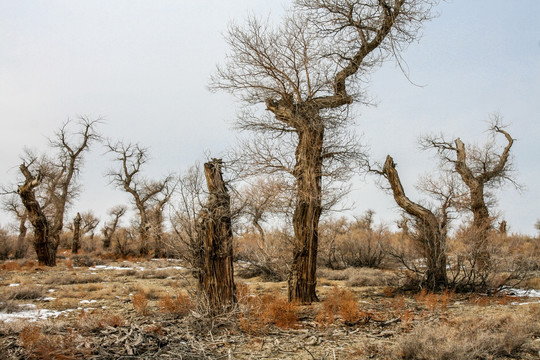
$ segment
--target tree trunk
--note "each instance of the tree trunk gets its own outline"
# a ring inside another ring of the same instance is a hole
[[[204,164],[204,169],[209,191],[209,196],[206,207],[201,213],[200,228],[200,235],[202,239],[202,261],[199,280],[201,289],[208,300],[213,311],[217,311],[232,304],[236,301],[236,290],[234,282],[233,265],[232,228],[231,223],[230,200],[221,172],[222,161],[214,158],[212,161]]]
[[[72,244],[72,254],[77,254],[79,250],[80,246],[80,234],[81,216],[78,212],[74,220],[74,226]]]
[[[40,179],[32,176],[25,164],[21,164],[20,169],[26,179],[25,183],[18,187],[18,193],[27,211],[28,217],[34,228],[34,235],[33,244],[37,257],[39,265],[52,266],[56,266],[56,250],[51,246],[49,230],[49,224],[35,196],[33,189],[40,183]]]
[[[316,266],[319,231],[319,222],[322,210],[321,198],[322,194],[321,182],[322,168],[322,150],[324,135],[322,123],[320,126],[314,125],[308,126],[304,129],[297,129],[299,140],[296,152],[296,162],[294,171],[297,185],[297,201],[293,217],[294,238],[293,261],[288,281],[288,295],[289,301],[296,301],[307,304],[318,300],[316,293]]]
[[[388,155],[383,168],[383,172],[391,186],[396,203],[406,212],[411,215],[416,219],[416,239],[422,248],[426,261],[425,286],[432,290],[438,290],[447,288],[448,284],[448,280],[446,270],[446,221],[440,221],[431,211],[412,201],[406,196],[394,163],[392,158]],[[443,215],[443,220],[447,217]]]

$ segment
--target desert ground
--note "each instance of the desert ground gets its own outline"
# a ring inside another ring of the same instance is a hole
[[[537,359],[540,354],[540,295],[538,277],[528,281],[529,291],[513,289],[498,294],[408,293],[397,290],[398,277],[393,271],[362,268],[350,268],[343,270],[319,269],[318,294],[320,301],[311,305],[290,304],[286,300],[288,283],[266,281],[259,277],[246,278],[236,275],[238,304],[222,314],[210,314],[201,299],[197,297],[197,283],[183,263],[173,259],[107,259],[85,255],[72,255],[64,251],[59,253],[59,264],[53,268],[40,267],[32,260],[5,261],[1,263],[0,354],[1,359],[339,359]],[[246,265],[240,262],[235,265],[237,274],[241,274]]]

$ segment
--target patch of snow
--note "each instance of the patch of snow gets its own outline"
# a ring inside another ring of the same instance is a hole
[[[507,290],[506,289],[506,293],[511,296],[522,297],[531,297],[540,298],[540,291],[538,290],[533,290],[519,289],[511,288]]]
[[[43,297],[45,298],[41,298],[40,300],[45,301],[53,301],[57,299],[54,297]]]
[[[143,267],[137,266],[139,267],[125,267],[117,266],[101,265],[97,265],[95,266],[87,268],[92,271],[101,270],[137,270],[142,271],[146,269]]]
[[[98,301],[96,300],[81,300],[80,303],[82,304],[86,304],[95,303]]]
[[[13,283],[8,285],[10,287],[16,287],[20,286],[20,283]]]
[[[56,291],[56,289],[49,289],[48,292],[52,292],[51,293]]]
[[[9,322],[23,319],[30,321],[35,321],[52,317],[56,318],[62,314],[66,311],[51,310],[47,309],[37,309],[34,304],[19,305],[27,309],[19,312],[11,313],[0,313],[0,321]]]

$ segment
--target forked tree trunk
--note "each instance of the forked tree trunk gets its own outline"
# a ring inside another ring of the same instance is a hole
[[[296,163],[294,171],[297,188],[297,201],[293,217],[294,238],[293,261],[288,282],[288,295],[289,301],[296,301],[307,304],[318,300],[316,293],[316,267],[319,232],[319,222],[322,210],[321,198],[322,194],[321,182],[322,170],[322,150],[324,135],[323,127],[321,123],[320,126],[313,125],[297,130],[299,140],[296,152]]]
[[[433,290],[438,290],[447,288],[448,284],[446,269],[447,258],[446,257],[446,217],[443,215],[443,220],[439,220],[431,211],[412,201],[406,196],[394,163],[392,158],[388,155],[383,168],[383,173],[386,177],[392,189],[395,201],[403,210],[415,218],[416,222],[416,236],[425,256],[427,269],[425,274],[424,285]]]
[[[79,250],[80,246],[80,235],[81,217],[80,213],[77,213],[76,217],[74,219],[74,226],[72,244],[72,254],[77,254]]]
[[[199,233],[202,238],[201,265],[199,280],[201,290],[208,300],[213,311],[217,311],[232,304],[236,301],[236,292],[233,273],[233,256],[230,199],[222,175],[221,167],[223,162],[217,158],[203,165],[209,192],[209,197],[205,209],[201,212],[200,227]]]
[[[22,163],[20,169],[26,179],[25,183],[18,187],[18,193],[24,206],[27,210],[28,218],[33,226],[34,230],[34,235],[33,244],[37,257],[39,265],[52,266],[56,266],[56,250],[51,245],[49,233],[49,225],[47,219],[42,210],[35,196],[33,189],[38,185],[40,181],[32,176],[26,166]]]

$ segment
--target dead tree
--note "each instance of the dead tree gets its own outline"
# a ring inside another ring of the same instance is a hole
[[[443,136],[426,136],[420,141],[424,149],[436,149],[444,166],[450,164],[453,169],[459,176],[468,189],[468,199],[462,204],[471,212],[473,217],[472,226],[477,257],[475,262],[479,268],[489,268],[490,261],[489,242],[489,232],[493,226],[493,219],[490,215],[489,209],[491,200],[489,190],[499,187],[506,181],[510,182],[519,187],[512,176],[513,165],[510,156],[510,151],[514,140],[504,128],[498,115],[491,117],[492,123],[490,131],[493,136],[492,140],[487,142],[484,147],[474,146],[466,146],[459,137],[452,142],[445,140]],[[499,154],[495,138],[497,134],[503,135],[507,143]]]
[[[414,235],[415,239],[420,246],[426,261],[426,270],[423,285],[432,290],[439,290],[448,287],[448,280],[446,270],[447,259],[446,252],[446,243],[448,219],[447,212],[447,207],[450,206],[449,202],[444,203],[442,207],[441,216],[437,216],[430,210],[412,201],[406,196],[392,157],[388,154],[382,172],[388,181],[391,187],[395,201],[405,212],[413,217],[414,221],[414,227],[416,231]]]
[[[17,191],[25,207],[30,221],[34,229],[34,236],[33,243],[37,256],[39,265],[56,266],[56,247],[51,243],[49,235],[49,223],[38,202],[35,195],[34,190],[40,183],[41,178],[32,176],[26,165],[23,163],[20,167],[20,171],[22,172],[26,179],[23,185],[19,186]]]
[[[99,135],[95,132],[95,127],[101,120],[92,120],[82,117],[78,123],[80,130],[73,134],[69,133],[68,128],[70,121],[66,122],[51,141],[52,147],[58,150],[58,154],[53,158],[42,157],[41,159],[32,156],[28,162],[24,162],[19,168],[24,178],[24,183],[18,187],[17,191],[28,214],[28,218],[34,228],[34,245],[39,263],[48,266],[56,266],[56,253],[60,239],[66,207],[77,195],[77,185],[75,181],[82,165],[83,153],[88,150],[91,143],[99,139]],[[40,184],[43,188],[39,196],[42,200],[41,205],[35,192]],[[72,137],[78,137],[78,141],[72,142]]]
[[[110,153],[114,154],[115,158],[114,160],[120,164],[118,168],[109,170],[108,175],[114,185],[130,194],[139,216],[139,254],[143,256],[148,255],[150,251],[151,230],[152,226],[151,220],[149,216],[151,205],[157,203],[159,206],[153,210],[162,210],[164,205],[169,201],[176,186],[175,177],[171,174],[160,180],[151,180],[140,176],[141,168],[148,160],[148,149],[142,147],[138,144],[126,144],[119,142],[113,144],[109,140],[107,147]]]
[[[18,229],[19,231],[17,239],[17,243],[14,256],[17,259],[25,257],[27,250],[28,246],[26,242],[26,237],[28,229],[27,227],[28,215],[26,210],[21,203],[20,198],[17,194],[7,189],[3,189],[3,195],[5,195],[2,199],[2,206],[4,210],[8,212],[13,214],[19,224]]]
[[[251,17],[245,26],[231,25],[226,37],[231,49],[226,65],[219,68],[212,81],[213,90],[225,90],[239,97],[248,106],[238,122],[241,129],[251,130],[277,140],[275,146],[265,148],[257,144],[255,153],[260,162],[258,168],[251,170],[269,172],[284,171],[293,178],[296,191],[294,213],[292,218],[295,240],[288,292],[289,299],[307,303],[316,300],[316,263],[319,237],[318,228],[323,206],[323,177],[346,180],[350,172],[363,157],[358,141],[347,128],[352,122],[347,115],[349,106],[360,99],[359,78],[369,73],[380,63],[417,38],[421,22],[428,17],[430,1],[384,1],[376,0],[362,1],[296,0],[297,5],[277,28]],[[294,144],[292,166],[280,156],[283,138]],[[258,112],[260,105],[265,105],[268,115]]]
[[[80,248],[81,232],[81,217],[80,213],[77,213],[76,217],[74,218],[73,225],[73,230],[72,249],[72,254],[77,254]]]
[[[105,224],[102,230],[103,238],[103,249],[110,249],[112,239],[116,231],[121,217],[126,213],[127,209],[124,205],[118,205],[109,210],[108,213],[113,218],[109,222],[105,223]]]
[[[200,262],[202,266],[199,275],[200,288],[214,311],[232,305],[236,300],[236,290],[234,282],[233,266],[232,228],[231,221],[230,198],[222,174],[222,161],[218,158],[204,164],[204,168],[209,194],[206,205],[200,215],[200,232],[202,249]]]

